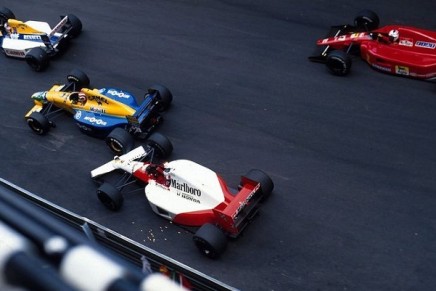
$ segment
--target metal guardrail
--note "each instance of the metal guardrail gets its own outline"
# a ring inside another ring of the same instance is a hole
[[[19,204],[26,202],[26,209],[40,216],[46,216],[40,219],[40,223],[45,224],[50,224],[52,229],[57,228],[52,225],[59,222],[64,229],[63,233],[55,235],[64,236],[74,241],[73,244],[78,245],[89,244],[92,246],[102,247],[104,253],[108,252],[110,258],[114,257],[118,260],[122,259],[122,265],[137,276],[146,276],[143,274],[164,274],[173,281],[189,290],[215,290],[232,291],[237,289],[219,281],[156,251],[138,243],[91,220],[85,217],[80,216],[74,213],[40,197],[4,179],[0,178],[0,208],[7,209],[8,205],[4,201],[15,201]],[[0,258],[0,287],[2,276],[1,256]],[[0,214],[0,227],[3,220]],[[19,227],[12,223],[13,227]],[[7,226],[12,224],[6,222]],[[0,256],[1,254],[1,243],[0,245]],[[128,290],[126,289],[115,289],[118,290]],[[0,236],[0,244],[2,239]],[[84,235],[77,235],[79,233]],[[40,234],[34,234],[40,236]]]

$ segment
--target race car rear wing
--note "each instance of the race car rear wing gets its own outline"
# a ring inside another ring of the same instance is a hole
[[[66,16],[62,18],[60,22],[56,25],[48,35],[48,37],[54,36],[53,35],[61,30],[68,22],[68,16]]]
[[[144,100],[134,114],[126,117],[127,120],[131,126],[129,129],[129,131],[134,133],[137,137],[143,139],[147,137],[153,129],[163,118],[158,114],[159,110],[155,110],[155,106],[158,106],[157,101],[159,97],[159,91],[149,89],[149,91],[146,95]]]
[[[224,202],[219,205],[213,210],[221,226],[227,231],[229,236],[236,238],[243,230],[250,223],[257,213],[259,209],[259,205],[263,197],[260,183],[257,182],[242,176],[244,186],[241,189],[228,204],[224,203]]]
[[[129,122],[134,123],[135,120],[138,125],[143,123],[145,118],[146,117],[147,117],[149,112],[152,111],[153,107],[156,102],[155,101],[159,96],[159,91],[157,90],[149,89],[145,99],[144,100],[140,105],[133,116],[131,116],[132,122],[129,118]]]
[[[62,41],[66,38],[67,38],[69,32],[71,31],[72,27],[69,22],[68,16],[64,16],[58,24],[47,34],[41,34],[41,38],[44,44],[45,44],[49,51],[54,51],[54,48]],[[58,38],[56,42],[52,43],[50,40],[51,37],[60,32],[61,30],[62,32],[62,36]]]

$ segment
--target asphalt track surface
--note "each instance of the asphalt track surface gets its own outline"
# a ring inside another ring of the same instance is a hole
[[[5,1],[1,4],[11,9],[19,19],[45,20],[54,25],[61,14],[74,13],[83,21],[84,31],[62,58],[52,61],[48,71],[35,74],[23,61],[1,58],[0,176],[59,205],[96,221],[122,234],[241,290],[436,290],[436,178],[436,88],[435,84],[386,75],[375,71],[358,59],[354,61],[351,75],[345,78],[331,76],[323,65],[308,62],[315,40],[325,35],[330,25],[350,23],[359,10],[369,8],[378,12],[382,24],[403,23],[436,30],[434,1],[375,1],[211,1],[207,0],[149,1],[63,1]],[[140,192],[127,197],[122,211],[115,213],[105,209],[97,200],[89,171],[112,158],[103,141],[82,135],[67,115],[56,120],[57,127],[46,136],[36,136],[26,125],[23,116],[33,106],[29,96],[34,92],[47,89],[55,82],[63,83],[71,68],[80,68],[88,74],[94,87],[120,87],[141,96],[150,84],[162,83],[171,89],[175,99],[159,131],[171,139],[175,148],[172,158],[191,159],[218,172],[232,185],[237,185],[240,175],[252,168],[259,168],[269,173],[275,183],[273,195],[266,201],[260,215],[239,239],[229,243],[226,253],[216,262],[199,255],[192,242],[192,234],[154,215]]]

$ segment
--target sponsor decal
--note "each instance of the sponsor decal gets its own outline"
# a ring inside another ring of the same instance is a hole
[[[109,103],[106,98],[105,98],[101,96],[90,95],[89,97],[88,95],[88,99],[92,101],[93,100],[94,100],[99,104],[97,105],[102,105],[103,103],[108,104],[109,104]]]
[[[240,212],[247,204],[253,196],[258,190],[260,188],[260,184],[259,183],[247,197],[245,200],[246,201],[240,202],[240,203],[239,207],[236,210],[232,217],[234,220]]]
[[[107,121],[106,123],[104,120],[93,117],[87,116],[83,119],[86,120],[92,123],[92,124],[103,125],[107,125]]]
[[[342,41],[346,40],[346,35],[340,35],[342,36],[338,36],[334,37],[334,40],[337,41]]]
[[[23,39],[28,40],[41,40],[41,36],[39,35],[23,35]]]
[[[91,106],[90,109],[90,111],[101,113],[105,113],[106,111],[105,109],[98,107]]]
[[[75,119],[80,119],[82,114],[82,112],[81,111],[77,111],[75,115]]]
[[[19,57],[24,57],[25,55],[26,54],[22,51],[7,49],[4,50],[6,54],[7,55]]]
[[[54,35],[56,33],[60,31],[63,26],[67,23],[68,19],[68,18],[66,15],[52,30],[48,36],[50,37]]]
[[[364,37],[366,33],[362,32],[360,33],[354,33],[350,35],[350,38],[353,38],[351,39],[355,38]]]
[[[426,48],[431,49],[435,49],[436,47],[436,43],[427,42],[423,41],[416,41],[415,46],[418,47]]]
[[[322,43],[324,43],[328,42],[329,39],[327,38],[325,39],[324,40],[323,38]]]
[[[119,91],[112,89],[111,89],[107,91],[107,94],[114,96],[116,96],[120,98],[128,98],[132,95],[122,92],[123,91]]]
[[[397,74],[402,75],[406,75],[406,76],[410,74],[409,71],[409,67],[396,65],[395,68],[396,75]]]
[[[171,179],[171,187],[184,192],[188,194],[191,194],[200,197],[202,193],[201,194],[201,190],[198,189],[190,186],[185,182],[184,183],[180,183],[174,179]]]
[[[379,70],[387,72],[391,72],[391,68],[390,67],[386,67],[376,64],[372,64],[373,67]]]
[[[413,40],[408,38],[403,38],[405,39],[400,39],[399,41],[399,45],[410,47],[413,47]]]
[[[185,193],[176,192],[178,196],[190,201],[195,202],[193,203],[201,204],[200,200],[197,199],[193,197],[192,196]]]

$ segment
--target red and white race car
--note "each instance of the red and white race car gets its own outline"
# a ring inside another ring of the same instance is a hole
[[[397,25],[390,25],[379,28],[379,18],[376,13],[370,10],[363,10],[355,17],[354,25],[347,25],[333,26],[327,37],[317,41],[318,51],[315,55],[309,57],[310,61],[325,63],[330,71],[334,74],[341,76],[346,75],[350,72],[351,66],[351,59],[350,55],[357,54],[372,67],[381,72],[427,80],[436,80],[436,31],[432,31],[409,26]]]
[[[196,245],[202,253],[211,258],[216,258],[224,251],[227,241],[226,236],[236,238],[254,217],[257,212],[262,201],[272,192],[274,185],[270,177],[261,170],[250,170],[246,175],[242,176],[237,189],[231,189],[221,177],[213,171],[192,161],[183,159],[159,163],[155,163],[155,159],[165,159],[172,153],[172,144],[166,137],[155,132],[148,138],[146,146],[141,146],[121,156],[117,156],[111,161],[91,171],[91,177],[101,184],[96,192],[99,199],[108,209],[117,210],[121,208],[123,199],[122,189],[137,181],[145,183],[145,194],[153,211],[157,214],[177,224],[186,226],[199,227],[193,238]],[[114,185],[99,179],[99,178],[115,170],[120,170],[125,173]]]

